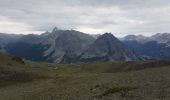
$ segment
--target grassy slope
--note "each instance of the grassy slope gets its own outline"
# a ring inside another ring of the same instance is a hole
[[[101,63],[69,65],[58,65],[42,63],[37,63],[25,61],[25,65],[18,62],[11,60],[11,56],[0,54],[0,68],[4,70],[0,70],[1,85],[0,86],[0,100],[61,100],[120,100],[162,100],[163,97],[166,100],[170,100],[170,62],[155,61],[139,62],[115,62]],[[4,76],[4,72],[6,73]]]
[[[26,62],[24,63],[19,62],[21,61],[13,60],[13,56],[6,54],[1,54],[0,52],[0,88],[5,86],[12,85],[16,83],[21,83],[29,81],[33,81],[38,79],[42,79],[50,77],[50,74],[47,74],[47,71],[44,69],[43,69],[45,65],[44,63],[44,66],[43,66],[37,63],[29,62],[28,64],[28,61],[24,61]]]

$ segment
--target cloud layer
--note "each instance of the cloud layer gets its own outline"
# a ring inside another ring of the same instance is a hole
[[[170,1],[168,0],[164,1],[160,0],[0,0],[0,32],[15,33],[40,33],[47,30],[51,30],[55,26],[64,29],[74,29],[88,33],[93,34],[101,34],[105,32],[111,32],[117,36],[123,36],[129,34],[137,34],[150,35],[154,33],[163,32],[170,32]]]

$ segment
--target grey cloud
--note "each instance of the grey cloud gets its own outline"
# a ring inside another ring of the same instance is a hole
[[[133,33],[134,34],[146,34],[144,35],[152,34],[156,32],[170,32],[169,25],[170,27],[170,18],[169,20],[170,14],[170,1],[166,0],[166,2],[161,0],[0,0],[0,20],[4,20],[0,24],[0,31],[25,33],[26,32],[32,32],[36,31],[40,32],[48,30],[55,26],[66,29],[75,28],[75,29],[89,33],[94,33],[113,32],[116,36],[120,36]],[[10,26],[4,23],[10,22]],[[20,25],[22,25],[23,30],[20,26]]]

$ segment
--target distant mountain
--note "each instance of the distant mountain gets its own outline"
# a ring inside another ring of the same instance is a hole
[[[170,33],[164,33],[160,34],[162,33],[158,33],[154,35],[153,35],[150,37],[149,38],[150,41],[157,41],[159,43],[166,43],[170,42]]]
[[[6,45],[5,46],[5,50],[9,53],[13,55],[15,55],[29,60],[38,61],[43,61],[47,59],[44,57],[43,56],[44,52],[49,46],[47,44],[43,44],[44,39],[45,38],[40,35],[30,34],[27,35],[24,35],[16,41],[14,42],[9,43]]]
[[[147,56],[153,59],[166,60],[170,60],[170,34],[168,33],[160,33],[153,35],[150,37],[146,37],[142,39],[140,38],[134,38],[128,39],[126,38],[130,36],[127,36],[122,40],[124,43],[125,44],[135,51],[142,56]],[[133,36],[136,37],[138,36]]]
[[[145,42],[147,43],[142,43],[135,41],[125,41],[124,44],[125,44],[135,51],[139,54],[143,56],[147,56],[153,59],[166,60],[170,60],[170,47],[163,43],[159,43],[155,41]]]
[[[83,52],[81,56],[80,56],[78,61],[81,62],[85,62],[106,61],[126,61],[139,60],[140,58],[131,50],[127,47],[119,40],[110,33],[106,33],[102,35],[98,37],[98,38],[94,43],[90,45],[88,49],[84,52]]]
[[[122,41],[133,41],[146,42],[148,41],[148,38],[142,35],[128,35],[120,39]]]
[[[170,33],[158,33],[156,34],[149,37],[148,37],[141,35],[128,35],[120,39],[122,41],[137,41],[143,43],[150,42],[151,41],[155,41],[159,43],[166,43],[170,42]]]
[[[21,38],[23,35],[12,34],[0,33],[0,44],[6,44],[12,42],[14,42]]]
[[[5,52],[5,47],[7,44],[15,42],[19,40],[23,35],[9,34],[4,33],[0,33],[0,50],[1,52]]]

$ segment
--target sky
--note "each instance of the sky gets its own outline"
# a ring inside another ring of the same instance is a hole
[[[136,35],[140,34],[148,36],[153,34],[158,33],[170,32],[170,0],[0,0],[0,32],[3,33],[27,34],[32,33],[39,34],[47,31],[51,31],[55,27],[62,29],[74,29],[83,32],[91,34],[102,34],[106,32],[111,32],[116,36],[120,37],[131,34],[136,34]]]

